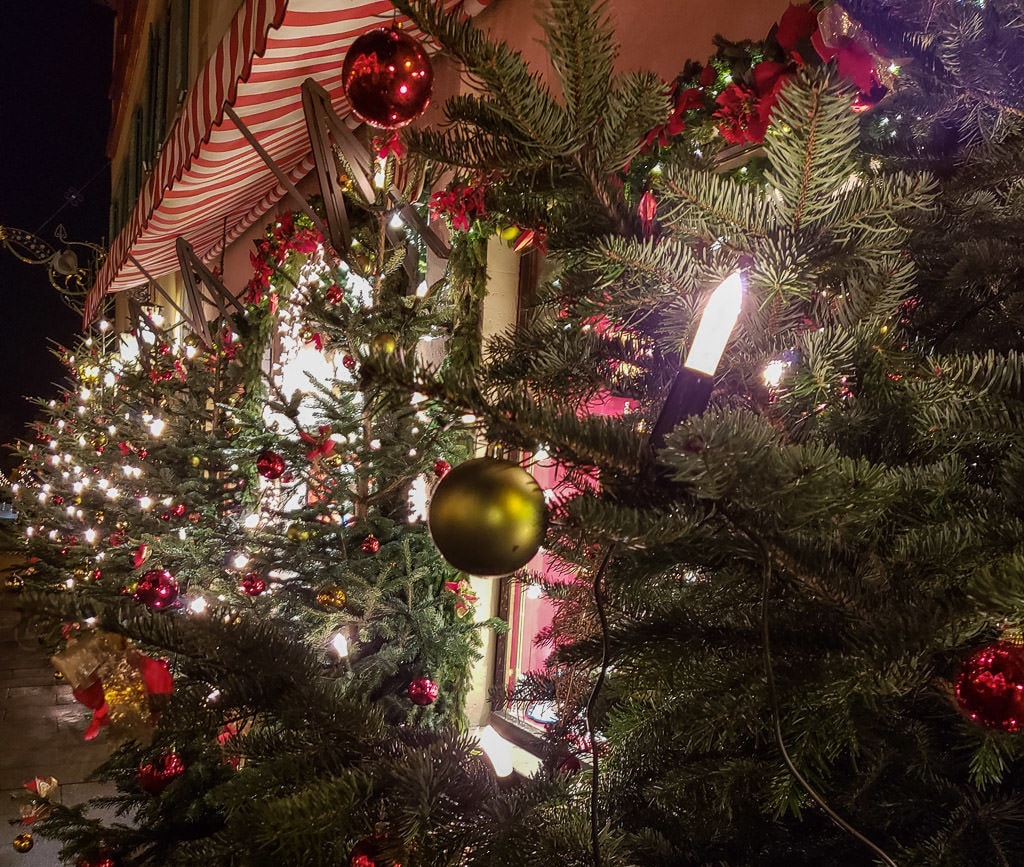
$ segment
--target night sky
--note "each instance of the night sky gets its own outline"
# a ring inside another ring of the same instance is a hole
[[[104,150],[109,126],[109,91],[114,13],[96,0],[32,0],[4,3],[0,41],[0,225],[28,230],[57,246],[54,230],[62,223],[70,240],[109,244],[106,234],[110,186]],[[80,331],[80,320],[51,285],[44,266],[24,264],[0,244],[0,419],[0,445],[25,436],[25,425],[36,412],[25,396],[54,397],[63,369],[50,352],[51,340],[67,345]],[[8,448],[0,448],[0,468],[10,470],[11,458]],[[78,190],[82,203],[65,205],[67,193]]]

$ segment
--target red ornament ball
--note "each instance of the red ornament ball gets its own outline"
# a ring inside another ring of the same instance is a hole
[[[439,687],[437,683],[426,677],[417,678],[410,682],[408,689],[408,694],[411,701],[418,706],[427,706],[433,703],[439,695]]]
[[[378,836],[361,839],[352,849],[349,856],[348,867],[383,867],[387,865],[391,867],[402,867],[401,862],[397,858],[405,858],[402,854],[402,848],[399,842],[385,837]]]
[[[350,355],[344,355],[342,361],[343,364],[346,369],[351,370],[356,367],[356,362],[355,358]]]
[[[450,463],[446,460],[442,458],[434,462],[433,469],[435,476],[439,479],[443,479],[451,469]]]
[[[395,129],[405,126],[424,112],[430,101],[433,77],[432,67],[426,52],[417,40],[393,26],[370,31],[355,39],[345,58],[342,73],[342,84],[354,112],[364,122],[380,128]]]
[[[1017,733],[1024,727],[1024,647],[1007,641],[1001,641],[977,649],[965,661],[957,678],[955,688],[958,705],[970,719],[988,728]]]
[[[378,552],[381,544],[379,539],[378,539],[372,534],[366,537],[361,544],[361,551],[366,554],[374,554]]]
[[[240,586],[240,591],[247,596],[254,597],[263,593],[266,588],[265,582],[255,571],[247,574],[241,579]]]
[[[185,771],[185,765],[179,756],[173,752],[162,755],[153,763],[140,766],[137,778],[140,788],[152,795],[159,795],[171,782]]]
[[[161,610],[175,606],[179,592],[179,584],[169,571],[161,569],[152,569],[143,574],[139,580],[133,597],[154,610]]]
[[[276,480],[282,476],[286,467],[284,459],[278,454],[270,450],[264,450],[257,456],[256,463],[256,467],[259,474],[264,478],[271,480]]]

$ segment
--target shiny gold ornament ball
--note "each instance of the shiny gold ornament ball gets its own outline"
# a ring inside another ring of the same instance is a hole
[[[322,588],[318,593],[317,598],[317,603],[323,608],[331,610],[341,610],[345,607],[347,600],[347,594],[341,587],[331,586]]]
[[[435,488],[428,511],[428,524],[434,543],[445,560],[456,568],[473,575],[484,576],[506,575],[524,566],[536,553],[543,542],[546,529],[546,509],[543,491],[531,475],[518,465],[506,460],[484,457],[465,462],[451,469]]]
[[[101,432],[94,437],[92,441],[93,448],[97,450],[102,450],[107,445],[109,440],[107,434]]]
[[[17,834],[12,843],[13,847],[17,853],[27,853],[32,849],[34,844],[33,835],[30,833]]]
[[[201,458],[197,455],[193,455],[188,459],[192,467],[197,468],[201,465]]]
[[[387,332],[383,332],[375,335],[371,341],[371,349],[377,353],[389,355],[394,353],[397,348],[397,340],[393,334]]]
[[[294,541],[306,541],[310,538],[310,533],[308,529],[298,524],[292,524],[287,531],[288,538]]]

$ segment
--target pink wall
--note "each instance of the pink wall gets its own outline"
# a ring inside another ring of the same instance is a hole
[[[679,73],[688,58],[703,62],[714,52],[712,37],[718,32],[730,40],[762,39],[789,5],[788,0],[733,0],[726,2],[705,0],[609,0],[608,9],[621,49],[618,64],[620,70],[649,69],[669,81]],[[551,73],[545,50],[538,42],[544,35],[537,20],[546,5],[545,0],[495,0],[492,6],[478,17],[477,22],[492,35],[519,49],[536,69]]]

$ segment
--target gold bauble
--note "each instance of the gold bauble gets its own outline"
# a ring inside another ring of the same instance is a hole
[[[288,538],[294,541],[306,541],[309,539],[310,535],[309,529],[299,524],[293,524],[288,527],[287,534]]]
[[[318,591],[317,602],[321,607],[331,610],[341,610],[345,607],[347,600],[347,594],[343,588],[335,586],[325,587]]]
[[[375,335],[371,341],[371,348],[373,352],[390,355],[396,351],[397,347],[397,340],[393,334],[387,332],[383,332]]]
[[[335,468],[342,466],[345,461],[345,456],[337,452],[332,452],[321,459],[324,465]]]
[[[446,561],[456,568],[473,575],[484,576],[506,575],[524,566],[536,553],[543,542],[546,529],[546,511],[543,491],[531,475],[518,465],[505,460],[485,457],[465,462],[450,470],[435,488],[428,511],[429,529],[435,545]]]
[[[108,444],[108,438],[107,434],[100,432],[92,440],[92,445],[94,449],[101,450]]]
[[[517,239],[522,230],[516,226],[507,226],[499,230],[499,235],[502,240],[507,242],[511,242]]]
[[[188,459],[192,467],[197,468],[201,465],[201,458],[197,455],[193,455]]]
[[[34,844],[33,835],[30,833],[17,834],[12,843],[13,847],[17,853],[27,853],[32,849]]]

